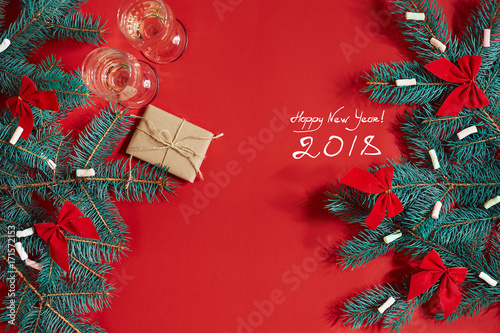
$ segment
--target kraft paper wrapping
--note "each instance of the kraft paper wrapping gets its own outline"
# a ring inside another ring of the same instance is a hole
[[[212,139],[215,138],[214,134],[185,120],[164,111],[149,104],[131,140],[126,152],[131,155],[151,164],[160,164],[169,168],[169,173],[179,177],[193,183],[198,173],[201,175],[200,168],[209,146]]]

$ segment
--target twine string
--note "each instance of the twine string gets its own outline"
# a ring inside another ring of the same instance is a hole
[[[203,179],[203,175],[198,165],[193,158],[198,157],[204,159],[205,156],[200,155],[193,149],[183,143],[188,140],[206,140],[210,141],[214,139],[222,137],[223,133],[211,137],[195,136],[188,136],[181,139],[176,139],[181,131],[183,126],[186,121],[183,118],[173,138],[171,134],[167,129],[158,130],[150,120],[144,117],[138,116],[134,117],[144,119],[151,130],[146,130],[139,128],[136,129],[145,134],[156,142],[161,144],[161,146],[132,147],[132,151],[161,150],[165,150],[165,154],[162,161],[163,165],[169,149],[173,150],[188,160],[198,175]],[[131,173],[129,173],[129,180],[131,176]]]

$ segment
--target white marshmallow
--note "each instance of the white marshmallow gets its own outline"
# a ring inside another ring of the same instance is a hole
[[[500,196],[498,196],[489,200],[484,204],[484,208],[487,209],[488,209],[499,203],[500,203]]]
[[[443,205],[441,201],[437,201],[434,206],[432,214],[432,218],[434,219],[438,219],[442,206]]]
[[[77,169],[76,173],[77,177],[94,177],[95,175],[95,171],[92,167],[91,169]]]
[[[461,140],[470,135],[478,132],[478,131],[476,126],[471,126],[457,133],[457,136],[459,140]]]
[[[24,130],[22,127],[18,126],[15,131],[13,135],[9,141],[10,144],[15,145],[19,139],[22,134]]]
[[[431,158],[434,169],[438,169],[440,168],[440,164],[438,159],[437,156],[436,151],[433,149],[429,151],[429,154]]]
[[[399,79],[395,81],[397,87],[405,86],[413,86],[417,84],[416,79],[412,78],[413,79]]]
[[[28,257],[28,255],[24,249],[21,242],[16,242],[15,245],[15,247],[22,261],[26,260]]]
[[[379,307],[378,309],[379,313],[383,313],[388,309],[394,304],[396,300],[392,297],[389,297],[384,304]]]
[[[53,161],[50,159],[48,159],[47,162],[49,166],[52,170],[55,170],[57,166],[54,161]]]
[[[484,29],[484,33],[483,44],[484,47],[490,47],[491,45],[491,29]]]
[[[28,228],[21,231],[17,231],[16,233],[16,237],[21,238],[30,236],[34,234],[34,228],[30,227],[32,228]]]
[[[26,265],[33,268],[37,270],[41,270],[43,267],[40,263],[34,261],[28,258],[25,261]]]
[[[483,272],[482,271],[479,275],[479,277],[491,286],[495,287],[498,283],[497,281],[492,278],[487,274]]]
[[[384,237],[384,242],[388,244],[402,237],[402,234],[400,230],[397,230],[397,231],[391,234]]]
[[[410,20],[423,21],[425,20],[425,13],[424,13],[406,12],[405,16],[406,18],[406,20]]]
[[[446,50],[446,45],[442,43],[442,42],[437,39],[433,37],[433,38],[430,39],[430,44],[434,46],[440,50],[443,54]]]
[[[11,42],[9,39],[4,39],[0,45],[0,53],[4,51],[10,46]]]

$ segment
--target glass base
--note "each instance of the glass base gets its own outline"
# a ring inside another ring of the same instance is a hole
[[[126,107],[135,108],[139,108],[145,106],[151,102],[156,96],[159,90],[159,79],[157,74],[154,68],[150,65],[144,61],[138,60],[139,64],[140,62],[143,77],[138,91],[135,95],[128,99],[120,102],[120,104]]]
[[[161,64],[165,64],[170,63],[180,58],[185,51],[187,47],[188,41],[188,37],[187,32],[183,24],[178,20],[177,20],[175,37],[172,40],[171,48],[170,46],[167,50],[159,51],[145,51],[141,53],[149,60],[155,63]]]

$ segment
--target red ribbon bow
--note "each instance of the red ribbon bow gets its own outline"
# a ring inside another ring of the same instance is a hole
[[[31,105],[43,110],[50,110],[59,111],[59,108],[56,94],[52,91],[38,91],[33,81],[26,76],[23,76],[19,96],[15,96],[8,99],[5,101],[14,118],[20,116],[18,126],[22,127],[23,131],[21,137],[26,140],[27,140],[32,131],[34,122],[33,114],[30,105]]]
[[[426,65],[425,68],[443,80],[454,83],[462,84],[454,89],[446,99],[437,113],[438,116],[451,116],[458,115],[464,107],[473,108],[478,108],[486,106],[489,102],[487,97],[474,80],[480,68],[482,60],[481,56],[470,55],[457,59],[458,67],[448,60],[444,58],[436,60]]]
[[[467,272],[467,268],[463,267],[447,268],[444,264],[439,255],[435,250],[431,250],[424,258],[419,267],[424,270],[411,276],[410,288],[408,296],[408,300],[418,296],[429,289],[444,275],[444,276],[440,283],[439,293],[439,297],[445,318],[449,316],[458,306],[463,298],[458,287],[465,279]]]
[[[84,238],[100,239],[100,238],[90,218],[88,217],[84,217],[80,210],[75,205],[68,201],[66,201],[59,212],[57,223],[41,223],[35,224],[36,231],[41,238],[50,244],[50,250],[52,259],[65,271],[69,273],[68,245],[66,237],[64,235],[63,230]]]
[[[387,217],[394,217],[405,209],[404,208],[399,199],[391,190],[394,170],[392,166],[388,166],[379,169],[373,174],[355,167],[345,176],[339,181],[342,183],[369,194],[380,194],[378,197],[372,210],[365,221],[365,222],[369,229],[374,229],[381,223],[387,213]]]

